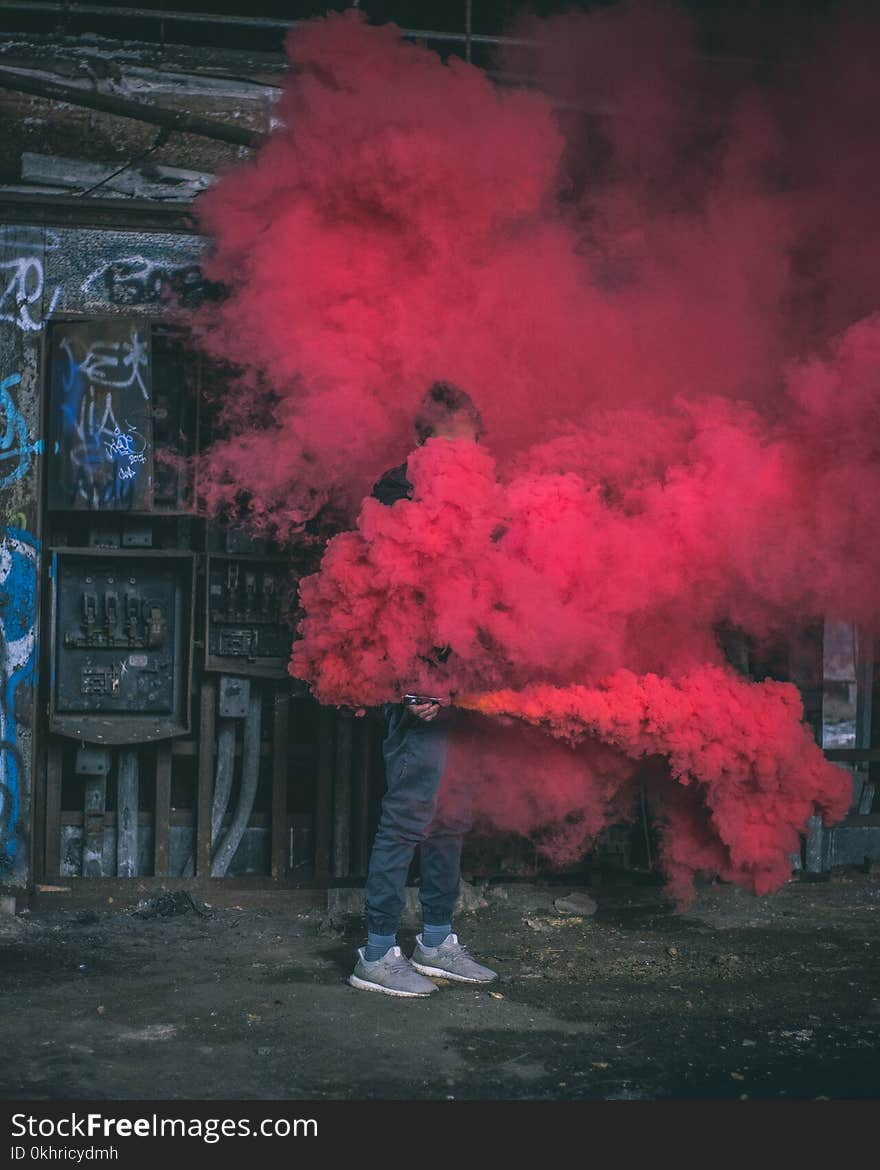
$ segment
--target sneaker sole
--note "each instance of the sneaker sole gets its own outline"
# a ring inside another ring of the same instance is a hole
[[[407,998],[430,998],[437,991],[415,992],[393,989],[386,986],[364,980],[352,974],[348,979],[349,984],[356,988],[369,991],[377,992],[396,997]]]
[[[422,974],[433,977],[476,985],[486,986],[497,981],[497,975],[491,979],[481,979],[463,976],[443,969],[427,966],[411,960],[411,963],[415,970]]]

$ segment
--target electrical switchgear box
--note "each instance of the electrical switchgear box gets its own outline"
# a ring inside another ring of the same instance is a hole
[[[195,592],[193,554],[175,551],[60,549],[54,553],[52,568],[52,672],[50,698],[50,728],[57,733],[90,742],[117,744],[143,742],[184,734],[189,730],[192,650],[192,602]]]
[[[207,595],[206,614],[206,669],[262,677],[286,678],[292,638],[287,609],[287,595],[289,590],[290,562],[281,558],[251,557],[233,554],[219,555],[208,555],[206,570]]]

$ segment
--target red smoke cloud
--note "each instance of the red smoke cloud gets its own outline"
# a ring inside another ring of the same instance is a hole
[[[569,859],[609,820],[628,814],[633,804],[632,770],[592,746],[599,740],[634,760],[661,754],[668,759],[671,780],[654,786],[653,800],[664,822],[663,861],[675,895],[685,901],[691,874],[706,869],[765,893],[787,877],[800,830],[815,809],[836,820],[845,813],[852,793],[848,776],[826,761],[803,723],[799,692],[787,683],[749,683],[725,668],[712,628],[727,616],[774,616],[777,582],[766,563],[755,566],[752,548],[772,549],[779,525],[778,498],[790,475],[778,475],[779,453],[732,440],[718,424],[715,467],[706,456],[681,463],[665,491],[652,481],[614,504],[580,475],[530,472],[501,484],[490,455],[473,443],[430,439],[408,462],[414,498],[389,507],[365,500],[355,531],[337,536],[327,548],[321,572],[302,583],[303,639],[294,646],[292,669],[328,703],[378,703],[407,691],[456,695],[455,704],[489,715],[515,716],[584,749],[578,752],[539,750],[514,729],[491,734],[472,728],[450,764],[453,773],[478,772],[477,811],[497,826],[533,829],[572,817],[563,833],[546,839],[545,850],[558,860]],[[774,556],[780,567],[792,544],[809,538],[807,527],[789,532]],[[726,517],[747,487],[752,497],[740,524]],[[431,660],[438,645],[452,648],[444,664]],[[690,793],[670,793],[670,781],[691,787]],[[751,537],[745,548],[736,538],[741,530]],[[789,509],[787,524],[798,526],[798,515]]]
[[[790,854],[799,848],[799,831],[815,809],[833,820],[845,815],[852,795],[848,778],[826,762],[801,718],[798,690],[784,683],[749,684],[719,668],[701,667],[673,681],[652,675],[638,677],[627,671],[615,672],[599,688],[531,686],[517,692],[499,691],[464,702],[487,715],[514,715],[578,746],[589,736],[612,745],[633,759],[662,754],[668,761],[672,779],[690,790],[693,800],[660,788],[659,811],[674,831],[663,834],[663,862],[675,894],[686,900],[693,872],[707,870],[763,893],[774,890],[790,875]]]
[[[231,295],[203,319],[209,349],[241,367],[240,391],[224,405],[232,437],[214,448],[205,467],[211,506],[243,500],[253,523],[290,537],[342,515],[357,525],[328,544],[320,573],[302,583],[305,616],[291,666],[324,702],[363,705],[396,698],[403,689],[470,694],[474,707],[532,722],[546,733],[474,721],[465,760],[481,778],[478,807],[500,827],[541,831],[555,857],[576,852],[607,823],[632,811],[635,759],[662,754],[670,768],[651,771],[650,795],[664,826],[663,859],[677,896],[685,897],[690,874],[707,869],[765,892],[784,880],[799,831],[814,808],[833,819],[845,812],[850,780],[810,743],[793,687],[745,682],[725,667],[714,630],[723,622],[760,636],[790,631],[825,614],[876,625],[880,546],[867,539],[879,490],[880,321],[865,314],[873,307],[873,221],[880,180],[873,142],[876,74],[859,65],[850,86],[832,66],[802,76],[831,79],[822,91],[709,80],[676,13],[627,5],[586,18],[559,18],[530,29],[540,43],[511,62],[541,78],[545,92],[498,89],[476,69],[400,41],[394,28],[369,28],[354,14],[328,17],[290,35],[291,77],[278,111],[285,122],[251,162],[226,175],[200,202],[202,222],[216,242],[207,275],[228,285]],[[415,499],[387,508],[364,497],[377,476],[412,448],[412,417],[428,383],[443,377],[470,392],[486,419],[486,446],[432,439],[408,460]],[[845,185],[831,143],[846,140]],[[444,665],[427,662],[440,645],[453,648]]]

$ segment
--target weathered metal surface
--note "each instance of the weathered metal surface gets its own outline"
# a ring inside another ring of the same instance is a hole
[[[84,803],[81,862],[81,874],[86,877],[97,877],[105,873],[103,860],[105,825],[107,778],[106,774],[94,774],[87,779],[84,790]]]
[[[251,688],[247,712],[244,723],[243,736],[241,780],[236,808],[226,833],[216,844],[212,854],[211,874],[215,877],[225,876],[234,858],[247,827],[252,813],[259,779],[260,765],[260,744],[263,706],[262,693],[258,685],[254,684]]]
[[[249,679],[223,675],[220,679],[219,704],[219,717],[224,720],[243,719],[247,714],[250,698],[251,684]]]
[[[291,572],[290,560],[279,558],[211,554],[207,557],[204,578],[207,594],[205,602],[205,668],[252,676],[286,680],[292,634],[283,611],[285,584]]]
[[[49,698],[49,726],[52,731],[89,743],[120,744],[147,742],[182,734],[189,730],[192,657],[191,633],[195,567],[192,555],[176,550],[79,549],[54,551],[50,639],[52,670]]]
[[[116,829],[116,872],[118,877],[132,877],[141,871],[138,860],[139,761],[137,748],[122,748],[118,754]]]
[[[157,876],[164,876],[169,874],[170,850],[171,786],[172,778],[172,756],[170,742],[166,741],[157,746],[155,769],[155,795],[153,819],[154,832],[153,851],[153,873]]]
[[[226,816],[233,785],[236,736],[236,723],[233,719],[224,717],[221,698],[221,710],[217,738],[217,763],[214,784],[211,827],[211,842],[219,841],[223,823]]]

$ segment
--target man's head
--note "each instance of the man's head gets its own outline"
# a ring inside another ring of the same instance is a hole
[[[438,381],[430,386],[421,403],[415,419],[415,429],[420,446],[430,437],[440,437],[448,439],[480,439],[484,431],[482,417],[469,395],[450,382]]]

